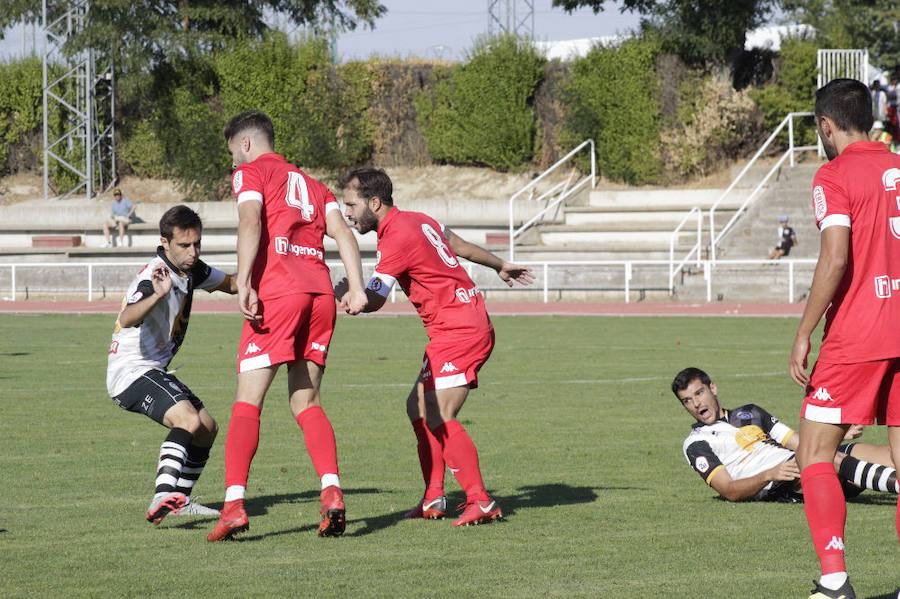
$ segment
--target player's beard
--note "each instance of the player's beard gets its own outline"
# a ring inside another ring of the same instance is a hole
[[[823,148],[827,157],[829,161],[832,160],[838,156],[837,148],[831,141],[824,137],[820,136]]]
[[[357,220],[357,227],[360,234],[364,234],[377,229],[378,223],[377,216],[367,206],[364,212]]]

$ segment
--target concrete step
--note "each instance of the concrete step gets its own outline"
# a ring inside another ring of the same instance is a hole
[[[766,302],[773,301],[784,302],[790,300],[790,287],[791,283],[787,259],[774,264],[730,265],[720,261],[713,269],[710,288],[712,301],[743,301]],[[680,300],[705,301],[707,297],[707,282],[702,275],[702,270],[689,265],[682,277],[678,277],[676,284],[676,294]],[[798,264],[794,263],[793,298],[795,302],[803,301],[808,293],[815,266],[814,264]]]
[[[636,251],[668,249],[672,238],[672,231],[598,231],[592,227],[583,228],[579,227],[566,227],[558,230],[549,227],[540,229],[541,243],[546,246],[597,247],[608,248],[613,247]],[[696,232],[678,233],[675,245],[676,249],[682,248],[686,250],[694,245],[696,241]]]
[[[588,205],[594,208],[612,211],[686,211],[697,205],[706,211],[724,195],[725,189],[678,189],[674,190],[595,190],[590,193]],[[739,208],[749,194],[749,190],[734,189],[724,199],[718,208],[733,210]]]

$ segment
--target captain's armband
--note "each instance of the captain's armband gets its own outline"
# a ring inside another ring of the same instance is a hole
[[[396,278],[383,274],[376,271],[372,276],[367,286],[367,289],[385,298],[387,298],[396,282]]]

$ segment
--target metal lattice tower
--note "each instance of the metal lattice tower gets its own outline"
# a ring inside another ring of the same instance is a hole
[[[502,34],[509,34],[527,37],[534,39],[534,0],[488,0],[488,35],[492,37]]]
[[[68,56],[61,50],[70,37],[83,31],[90,6],[90,0],[74,0],[64,1],[42,0],[42,21],[44,40],[42,51],[43,65],[43,188],[45,200],[49,195],[49,179],[51,164],[75,175],[76,182],[74,186],[60,195],[64,198],[82,190],[88,199],[114,182],[116,172],[114,138],[115,98],[113,65],[109,58],[100,58],[93,48]],[[60,126],[51,129],[51,119]],[[51,70],[62,73],[58,76],[51,74]]]

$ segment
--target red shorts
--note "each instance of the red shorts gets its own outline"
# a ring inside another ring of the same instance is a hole
[[[477,387],[477,373],[488,359],[494,346],[495,336],[493,328],[479,337],[451,341],[437,340],[431,342],[426,346],[420,378],[426,391],[438,390],[462,386],[467,386],[473,389]]]
[[[302,359],[307,359],[324,366],[328,347],[334,330],[336,307],[334,296],[329,294],[294,294],[260,302],[262,314],[262,322],[252,323],[245,320],[239,346],[238,373]]]
[[[893,426],[900,425],[900,357],[852,364],[837,364],[817,363],[814,367],[801,410],[801,415],[804,419],[822,423],[871,425],[877,417],[878,423]]]

